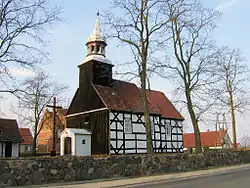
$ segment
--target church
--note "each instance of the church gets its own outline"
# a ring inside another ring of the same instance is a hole
[[[88,39],[86,44],[87,48],[87,55],[84,61],[79,64],[79,85],[72,100],[67,113],[67,128],[70,130],[83,129],[91,133],[91,155],[106,154],[129,154],[146,153],[146,135],[143,108],[140,96],[140,88],[133,83],[114,79],[112,75],[112,70],[114,66],[106,57],[105,51],[107,44],[105,38],[102,33],[98,16],[97,17],[93,32]],[[163,92],[151,90],[147,90],[152,131],[153,148],[155,153],[170,153],[183,152],[183,131],[182,122],[184,119]],[[61,140],[66,143],[67,140]]]

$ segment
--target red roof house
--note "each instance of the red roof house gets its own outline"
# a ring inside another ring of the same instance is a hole
[[[20,152],[22,153],[26,152],[30,152],[32,147],[33,141],[33,137],[31,132],[29,128],[19,128],[19,130],[22,140],[23,140],[20,145]]]
[[[231,141],[227,131],[222,131],[222,130],[220,131],[214,131],[200,132],[201,139],[201,143],[202,147],[206,147],[205,146],[212,148],[216,148],[214,147],[221,148],[230,148],[231,146]],[[184,148],[188,148],[190,147],[195,148],[195,137],[194,133],[184,133],[184,138],[183,143],[184,141]]]
[[[38,152],[43,152],[48,153],[52,150],[53,140],[53,112],[52,112],[47,109],[46,109],[43,116],[41,121],[38,126],[38,129],[42,129],[41,130],[38,135],[37,142],[38,142],[37,146],[38,148]],[[66,126],[66,117],[67,109],[59,109],[56,114],[56,135],[60,134],[61,130],[62,132]],[[56,138],[56,151],[59,152],[59,150],[60,142],[58,138]]]

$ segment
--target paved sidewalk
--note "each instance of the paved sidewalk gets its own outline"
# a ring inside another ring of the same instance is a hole
[[[26,186],[26,188],[31,187],[43,188],[47,187],[58,188],[97,188],[118,187],[130,187],[133,185],[138,185],[146,183],[150,183],[167,181],[171,181],[175,180],[184,179],[194,178],[202,176],[208,176],[216,174],[226,173],[231,171],[235,171],[245,169],[250,169],[250,164],[245,164],[243,165],[232,166],[226,167],[214,168],[205,170],[201,170],[189,172],[179,173],[160,175],[152,176],[148,176],[136,178],[125,178],[117,180],[103,180],[98,182],[98,180],[81,182],[72,182],[68,184],[52,184],[36,186]]]

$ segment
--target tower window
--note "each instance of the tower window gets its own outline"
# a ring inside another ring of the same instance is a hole
[[[92,45],[91,48],[91,53],[94,53],[94,45]]]
[[[100,53],[100,45],[97,45],[97,53]]]

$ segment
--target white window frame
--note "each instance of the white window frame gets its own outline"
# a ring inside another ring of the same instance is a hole
[[[132,133],[133,132],[133,128],[132,121],[130,118],[124,118],[124,132],[127,133]]]
[[[166,135],[169,136],[171,136],[171,123],[168,121],[166,121],[165,124]]]

